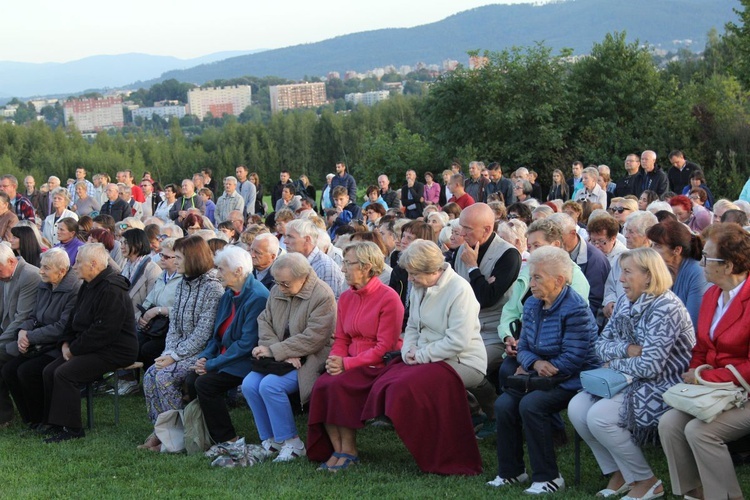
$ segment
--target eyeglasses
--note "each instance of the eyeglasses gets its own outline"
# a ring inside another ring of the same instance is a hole
[[[291,288],[289,287],[291,286],[289,282],[284,282],[273,280],[273,283],[280,286],[281,287],[287,289]]]
[[[170,260],[176,258],[176,256],[174,255],[168,256],[170,255],[166,255],[163,253],[159,253],[160,258],[164,260]]]
[[[171,236],[168,235],[166,234],[159,234],[157,237],[158,241],[163,241]]]
[[[703,252],[702,254],[701,265],[705,267],[707,264],[707,262],[723,262],[727,261],[725,259],[713,258],[709,257]]]
[[[346,266],[347,267],[353,267],[361,264],[358,262],[349,262],[345,260],[342,263],[342,267]]]
[[[518,219],[519,217],[520,216],[514,213],[510,213],[508,214],[507,215],[507,219],[510,220]]]
[[[629,208],[623,207],[611,207],[607,210],[612,213],[616,213],[620,214],[627,210],[631,210]]]

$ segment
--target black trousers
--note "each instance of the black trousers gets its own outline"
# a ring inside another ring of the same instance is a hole
[[[242,383],[244,378],[221,372],[209,372],[203,375],[198,375],[191,371],[186,380],[188,394],[191,400],[198,398],[210,435],[214,442],[219,443],[227,441],[238,436],[233,426],[226,401],[226,395],[227,391],[234,389]]]
[[[139,345],[139,349],[138,360],[144,364],[143,371],[144,371],[154,364],[155,359],[161,355],[165,348],[165,337],[153,337],[143,334],[139,330],[137,334]]]
[[[55,356],[48,354],[42,354],[34,357],[18,356],[5,363],[1,371],[3,379],[8,388],[23,422],[29,424],[43,423],[46,419],[44,411],[44,386],[42,374],[45,367],[56,360]]]
[[[72,357],[68,362],[62,356],[45,367],[43,371],[45,402],[45,412],[48,424],[67,427],[73,429],[82,429],[81,416],[81,399],[80,390],[82,385],[99,380],[104,373],[112,371],[123,365],[103,358],[98,354],[87,354]]]

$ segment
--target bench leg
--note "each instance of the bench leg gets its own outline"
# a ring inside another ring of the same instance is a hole
[[[90,431],[93,427],[94,418],[93,407],[93,398],[94,394],[93,387],[93,383],[87,383],[86,386],[87,415],[87,426]]]
[[[118,370],[114,370],[114,406],[115,426],[119,425],[119,377]]]
[[[581,459],[580,455],[581,449],[581,439],[578,433],[574,431],[574,483],[577,487],[580,483],[581,469],[580,471],[581,465],[580,461]]]

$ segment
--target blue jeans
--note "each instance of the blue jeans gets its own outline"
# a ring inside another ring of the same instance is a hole
[[[250,372],[242,382],[242,392],[251,409],[261,441],[272,438],[277,442],[282,442],[298,435],[291,406],[287,395],[298,391],[298,370],[293,370],[284,376],[270,375],[265,375],[255,372]]]
[[[557,478],[559,474],[552,438],[553,415],[566,408],[568,403],[576,393],[557,387],[548,391],[536,390],[520,396],[510,392],[505,392],[496,400],[495,407],[497,427],[506,431],[497,439],[498,475],[503,478],[513,478],[524,472],[525,468],[523,457],[523,440],[525,436],[532,470],[531,479],[535,482],[545,482]]]

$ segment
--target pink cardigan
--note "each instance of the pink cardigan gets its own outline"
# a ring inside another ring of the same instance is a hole
[[[404,313],[404,308],[397,293],[391,288],[383,284],[378,278],[374,276],[366,286],[358,290],[351,288],[343,293],[339,299],[336,328],[333,347],[329,355],[343,357],[344,369],[347,370],[361,366],[383,366],[382,356],[387,352],[400,349],[400,336]]]

